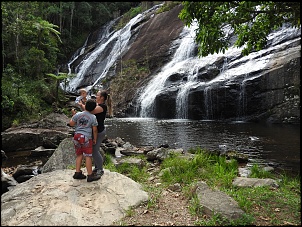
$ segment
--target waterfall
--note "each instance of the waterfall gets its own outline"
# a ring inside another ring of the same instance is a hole
[[[98,58],[105,49],[110,45],[111,45],[114,40],[119,40],[115,42],[113,46],[108,54],[108,58],[106,59],[106,63],[102,72],[97,78],[95,82],[90,86],[93,87],[105,76],[109,69],[115,62],[118,58],[120,53],[124,51],[127,46],[129,40],[131,36],[131,29],[132,25],[142,18],[142,14],[139,14],[128,22],[128,24],[124,27],[111,35],[111,37],[104,43],[100,43],[98,47],[96,47],[94,51],[83,60],[79,68],[77,73],[77,77],[70,80],[68,89],[66,90],[73,91],[78,87],[79,83],[83,77],[87,74],[87,70],[89,69],[92,64],[99,64]]]
[[[180,72],[191,68],[185,65],[190,61],[195,46],[194,39],[195,34],[194,30],[196,27],[196,25],[193,25],[189,28],[185,26],[180,36],[184,36],[183,37],[180,44],[173,57],[172,61],[165,65],[160,72],[156,75],[154,77],[145,88],[143,92],[138,99],[140,106],[139,110],[140,112],[140,117],[148,117],[153,116],[154,112],[154,103],[156,96],[162,92],[165,87],[165,83],[169,76],[175,72]],[[181,102],[186,102],[180,96]]]
[[[270,60],[274,58],[274,54],[278,47],[288,51],[287,47],[291,47],[291,43],[296,42],[300,37],[288,41],[287,35],[292,33],[293,38],[297,35],[297,30],[293,28],[289,28],[285,32],[281,29],[272,33],[268,38],[269,43],[280,44],[276,46],[272,45],[260,51],[250,53],[248,56],[241,56],[241,52],[243,48],[230,47],[223,53],[216,53],[200,58],[197,56],[192,56],[192,51],[194,47],[194,26],[189,28],[185,27],[180,37],[181,41],[179,47],[171,61],[163,67],[161,71],[150,80],[138,97],[137,117],[156,117],[156,113],[162,110],[156,110],[156,100],[163,94],[172,95],[176,89],[175,106],[175,118],[181,119],[185,119],[189,118],[188,114],[190,101],[188,96],[192,90],[199,87],[203,90],[204,99],[200,101],[200,106],[204,106],[204,120],[208,120],[215,119],[220,116],[220,108],[224,109],[229,97],[227,91],[232,84],[239,84],[239,89],[236,101],[238,103],[235,107],[235,113],[237,110],[237,118],[243,119],[245,114],[247,95],[245,91],[245,81],[254,79],[260,76],[251,76],[256,72],[263,70],[269,67]],[[208,79],[198,78],[199,69],[206,69],[213,66],[219,68],[219,74],[213,78]],[[183,79],[171,85],[167,82],[171,75],[182,75]],[[224,101],[222,96],[216,93],[219,87],[225,89]],[[223,58],[223,65],[219,65],[219,58]],[[215,95],[212,93],[215,86]],[[243,74],[245,76],[243,81]]]
[[[88,43],[89,35],[85,41],[84,45],[77,51],[76,52],[72,57],[68,64],[67,63],[68,67],[68,75],[72,74],[71,73],[71,65],[74,61],[78,59],[78,57],[82,55],[83,54],[84,54],[86,46],[87,46],[87,41]]]
[[[281,28],[271,33],[268,37],[268,45],[262,50],[253,52],[246,56],[242,56],[241,52],[244,47],[238,48],[231,46],[223,53],[214,53],[202,58],[197,56],[197,45],[194,40],[197,24],[193,24],[189,27],[184,27],[178,39],[174,40],[170,50],[164,58],[165,62],[170,57],[170,53],[177,44],[177,48],[171,60],[160,69],[155,69],[156,73],[148,76],[149,83],[143,84],[137,84],[137,92],[133,98],[134,102],[123,110],[128,116],[133,115],[140,117],[169,117],[181,119],[201,119],[206,120],[225,119],[246,119],[246,114],[251,114],[251,103],[257,107],[258,97],[254,95],[253,84],[263,80],[259,78],[279,66],[283,67],[289,60],[296,59],[300,52],[296,44],[300,41],[300,29],[288,27]],[[68,64],[69,72],[74,68],[77,76],[69,80],[67,91],[73,92],[80,87],[86,86],[90,88],[100,86],[104,79],[114,75],[118,71],[113,67],[121,60],[123,55],[127,52],[140,36],[150,34],[139,34],[140,26],[144,26],[145,22],[149,20],[146,16],[148,11],[155,10],[158,5],[132,19],[121,29],[117,31],[112,31],[112,23],[106,27],[99,42],[86,44],[73,57]],[[79,59],[84,59],[76,66]],[[252,111],[258,113],[255,107]]]
[[[68,86],[66,88],[67,91],[72,92],[76,91],[82,81],[88,76],[93,76],[93,83],[86,87],[89,90],[96,86],[101,86],[101,80],[105,77],[109,70],[117,61],[128,48],[130,48],[129,41],[132,36],[131,30],[134,24],[138,24],[143,21],[147,13],[151,11],[155,10],[163,4],[159,4],[154,6],[148,10],[140,14],[131,19],[124,27],[119,30],[114,32],[110,32],[113,25],[116,20],[110,22],[105,28],[103,32],[102,37],[92,52],[87,55],[77,67],[76,76],[75,78],[70,78],[68,82]],[[97,72],[95,76],[95,68],[101,65]],[[76,59],[74,58],[67,64],[70,65]]]
[[[185,26],[180,36],[181,41],[171,61],[163,67],[161,71],[156,75],[153,78],[143,90],[143,91],[138,98],[139,107],[137,109],[137,114],[141,117],[155,117],[155,103],[156,97],[167,89],[166,82],[169,77],[174,74],[180,74],[187,75],[187,81],[183,81],[177,85],[178,92],[175,100],[176,104],[175,117],[181,119],[188,119],[188,104],[189,102],[188,97],[190,90],[200,86],[204,87],[209,86],[207,89],[210,93],[210,87],[217,81],[230,79],[227,73],[220,73],[222,76],[206,82],[197,80],[198,69],[214,63],[219,57],[223,56],[223,53],[209,55],[200,59],[198,56],[193,56],[193,52],[196,45],[195,40],[195,29],[197,28],[197,24],[195,21],[189,28]],[[240,55],[240,49],[236,48],[230,48],[228,52],[230,56],[235,55]],[[227,69],[227,59],[226,57],[224,66],[221,72]],[[208,105],[204,107],[209,115]],[[207,104],[211,104],[211,100],[205,100]],[[210,94],[209,95],[205,94],[207,99],[211,98]]]
[[[195,66],[194,66],[188,76],[187,82],[182,84],[179,86],[179,90],[177,94],[176,101],[176,109],[175,111],[177,120],[178,119],[187,119],[188,117],[188,105],[189,99],[188,97],[190,89],[194,87],[196,85],[202,83],[197,81],[197,74],[198,68]]]
[[[244,78],[241,83],[240,86],[239,96],[238,105],[239,110],[238,111],[237,117],[237,121],[243,120],[244,115],[245,117],[245,112],[247,103],[246,98],[247,100],[246,94],[246,90],[245,92],[247,77],[248,79],[248,74],[245,74]]]
[[[211,86],[207,86],[206,88],[205,86],[204,93],[204,104],[206,112],[206,119],[208,120],[212,119],[213,115],[212,102],[212,95]]]

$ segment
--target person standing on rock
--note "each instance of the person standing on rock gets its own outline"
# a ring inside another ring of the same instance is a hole
[[[72,178],[77,179],[86,179],[86,176],[82,173],[81,168],[83,157],[85,157],[85,162],[88,176],[87,177],[87,182],[99,180],[102,177],[92,173],[92,148],[93,144],[96,144],[98,131],[97,130],[98,123],[97,119],[95,115],[91,113],[96,107],[96,102],[91,99],[86,102],[84,111],[75,113],[70,120],[69,123],[70,126],[75,126],[75,131],[73,141],[75,148],[76,156],[77,154],[76,161],[76,171]]]
[[[103,165],[103,161],[104,161],[102,156],[100,153],[100,146],[106,135],[106,130],[104,122],[106,117],[107,111],[107,107],[106,103],[107,97],[109,101],[110,100],[110,96],[105,89],[101,91],[98,91],[96,95],[96,100],[97,106],[91,113],[95,114],[96,117],[98,122],[98,129],[97,140],[96,144],[93,145],[93,152],[92,154],[95,166],[96,167],[92,170],[96,175],[101,176],[104,174]]]

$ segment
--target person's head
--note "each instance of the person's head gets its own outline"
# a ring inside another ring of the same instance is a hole
[[[79,92],[82,97],[86,97],[87,95],[87,93],[86,89],[83,88],[79,90]]]
[[[96,107],[96,102],[94,100],[90,99],[86,102],[85,106],[85,110],[89,111],[89,112],[93,111]]]
[[[101,101],[99,100],[106,101],[107,100],[108,94],[106,90],[100,90],[102,91],[98,91],[96,95],[96,96],[97,101]]]

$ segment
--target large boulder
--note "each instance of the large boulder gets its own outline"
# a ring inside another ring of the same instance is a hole
[[[55,170],[59,170],[66,169],[71,167],[75,167],[75,162],[76,158],[74,144],[73,146],[72,136],[68,136],[70,137],[64,139],[60,144],[58,148],[56,149],[52,155],[44,165],[42,168],[42,173],[50,172]]]
[[[84,180],[73,179],[74,170],[66,169],[41,174],[36,176],[21,184],[16,185],[13,189],[3,194],[1,198],[1,225],[4,226],[107,226],[122,218],[130,207],[139,205],[142,202],[146,202],[148,198],[147,192],[143,191],[140,184],[125,176],[116,172],[111,172],[105,169],[105,173],[100,180],[92,182],[88,182]],[[87,173],[85,168],[81,169],[86,176]]]
[[[13,127],[8,129],[1,133],[2,139],[2,149],[7,153],[13,151],[20,151],[36,149],[37,147],[42,146],[47,149],[57,148],[61,141],[66,138],[70,136],[74,130],[72,127],[66,126],[70,119],[65,114],[51,113],[51,114],[37,122],[29,124],[23,124],[17,127]]]

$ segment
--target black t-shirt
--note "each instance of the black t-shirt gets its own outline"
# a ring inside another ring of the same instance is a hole
[[[103,108],[103,112],[95,114],[95,115],[97,119],[98,123],[97,130],[98,128],[98,133],[102,132],[105,128],[105,126],[104,122],[106,117],[107,109],[107,108],[106,104],[97,104]]]

